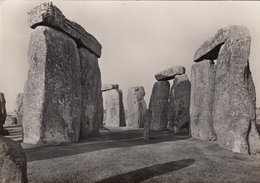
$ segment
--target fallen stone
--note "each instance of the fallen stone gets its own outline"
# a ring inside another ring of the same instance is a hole
[[[127,114],[126,126],[128,127],[135,128],[143,128],[147,107],[147,106],[143,98],[145,96],[145,92],[143,87],[142,86],[138,86],[136,87],[131,87],[128,89],[127,102],[128,109]]]
[[[25,152],[19,143],[12,140],[11,139],[0,136],[0,160],[1,164],[0,169],[0,182],[6,183],[11,182],[15,182],[26,183],[28,182],[27,177],[27,164]]]
[[[97,56],[86,49],[82,48],[78,48],[79,52],[81,71],[81,89],[82,97],[81,95],[82,100],[81,105],[81,120],[80,139],[84,139],[90,136],[98,136],[100,127],[103,121],[103,100],[101,90],[101,75],[98,63],[98,59]]]
[[[190,111],[190,117],[191,133],[192,137],[202,140],[212,141],[217,139],[217,137],[213,127],[213,105],[214,101],[215,81],[215,68],[214,63],[209,60],[202,60],[204,61],[193,64],[191,70],[191,88]]]
[[[173,67],[172,67],[168,69],[162,71],[156,74],[155,75],[156,80],[161,81],[169,80],[174,79],[175,76],[178,75],[185,74],[185,67],[181,66],[175,66]]]
[[[6,105],[5,107],[6,103],[5,98],[3,93],[0,93],[0,135],[4,135],[3,126],[4,123],[5,125],[5,122],[7,114],[6,109]]]
[[[117,84],[102,84],[101,92],[102,90],[102,92],[114,89],[119,89],[119,85]]]
[[[23,142],[33,144],[42,143],[48,143],[48,144],[64,142],[73,142],[78,141],[80,128],[81,106],[81,78],[80,61],[77,46],[73,40],[64,34],[49,27],[39,26],[32,32],[29,44],[28,53],[29,68],[28,77],[25,85],[23,107]]]
[[[28,12],[27,21],[29,26],[34,29],[39,26],[46,26],[51,27],[58,30],[62,32],[70,37],[77,43],[78,47],[83,47],[87,49],[91,52],[95,54],[99,59],[101,55],[101,50],[102,46],[101,45],[92,35],[85,31],[85,29],[75,22],[73,22],[65,18],[65,17],[59,9],[50,2],[48,3],[44,3],[37,6],[29,11]]]
[[[186,74],[182,74],[184,75],[176,75],[174,79],[169,98],[169,129],[175,131],[175,133],[182,133],[189,134],[190,116],[190,109],[189,111],[190,106],[190,102],[191,84]]]
[[[7,115],[5,123],[5,125],[12,125],[17,124],[17,119],[14,117],[10,115]]]
[[[106,125],[109,126],[119,127],[127,125],[125,123],[125,118],[123,112],[124,110],[122,94],[122,91],[117,89],[113,89],[105,92],[106,104]]]
[[[157,130],[166,130],[168,122],[168,118],[169,100],[168,102],[169,97],[169,93],[170,83],[167,81],[158,81],[157,83],[156,81],[153,87],[152,92],[150,99],[149,108],[152,112],[151,125],[150,129]]]
[[[22,119],[23,107],[22,109],[23,103],[23,93],[18,93],[17,97],[16,98],[15,104],[14,111],[12,115],[12,117],[16,118],[17,122],[18,125],[22,125]]]

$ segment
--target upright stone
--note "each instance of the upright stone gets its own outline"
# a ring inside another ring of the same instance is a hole
[[[191,70],[191,88],[190,111],[190,117],[191,133],[192,137],[202,140],[206,140],[211,141],[217,139],[213,126],[213,105],[214,101],[215,79],[215,72],[214,63],[209,60],[202,60],[204,61],[193,64]]]
[[[14,110],[14,112],[12,116],[13,117],[15,117],[17,121],[17,124],[20,125],[22,124],[22,115],[23,107],[22,109],[23,103],[23,93],[18,93],[17,97],[16,98]]]
[[[147,106],[143,98],[145,96],[145,92],[143,87],[142,86],[138,86],[136,87],[130,87],[128,90],[127,100],[128,112],[127,111],[128,116],[126,122],[127,127],[138,128],[143,128],[144,124],[147,107]]]
[[[167,81],[159,81],[155,83],[153,87],[149,105],[149,108],[152,112],[151,125],[151,129],[156,130],[166,130],[168,122],[168,118],[169,100],[168,102],[169,97],[169,93],[170,83]]]
[[[109,126],[119,127],[122,126],[126,126],[125,122],[124,113],[121,111],[125,111],[124,110],[122,95],[122,91],[118,89],[112,89],[110,90],[105,92],[106,104],[106,125]]]
[[[173,84],[170,92],[169,101],[169,129],[174,130],[176,134],[177,133],[189,133],[190,118],[190,114],[189,110],[190,106],[190,101],[191,85],[189,80],[186,74],[182,74],[184,75],[176,75],[173,81]]]
[[[147,109],[146,114],[144,128],[144,140],[146,140],[150,139],[150,128],[152,115],[152,111],[149,109]]]
[[[24,151],[20,144],[20,143],[14,141],[8,138],[7,138],[0,136],[0,160],[1,164],[0,169],[0,182],[5,183],[13,182],[26,183],[28,182],[27,177],[27,165],[26,156]]]
[[[101,125],[103,121],[103,100],[101,90],[101,75],[98,63],[98,59],[97,56],[86,49],[82,48],[79,48],[80,63],[81,69],[81,90],[82,94],[81,99],[82,97],[81,106],[81,119],[80,138],[84,139],[90,136],[95,136],[99,135],[99,130]]]
[[[4,130],[3,125],[5,122],[7,114],[6,111],[6,105],[5,107],[6,103],[5,98],[3,93],[0,93],[0,135],[4,135]]]
[[[23,120],[23,141],[26,143],[30,143],[34,144],[39,143],[55,143],[71,141],[77,141],[79,137],[80,125],[81,99],[81,77],[79,56],[77,46],[73,40],[69,37],[60,32],[48,27],[40,26],[33,31],[31,35],[28,52],[29,68],[28,77],[25,85],[24,94],[24,102],[23,107],[24,111]]]
[[[217,135],[219,145],[233,151],[234,152],[255,154],[260,152],[260,139],[259,134],[256,128],[256,98],[255,89],[249,65],[249,61],[251,38],[248,29],[243,26],[229,26],[223,29],[232,32],[221,48],[217,59],[216,78],[215,99],[213,109],[213,121],[215,131]]]

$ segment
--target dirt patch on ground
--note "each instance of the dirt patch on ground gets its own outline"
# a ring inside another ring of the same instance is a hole
[[[260,178],[260,155],[252,156],[233,153],[218,146],[216,142],[207,142],[194,139],[187,136],[175,135],[168,131],[158,132],[152,131],[152,140],[143,140],[143,129],[136,130],[125,128],[110,128],[102,130],[100,137],[94,138],[76,143],[64,144],[57,146],[34,147],[23,144],[27,156],[28,166],[28,178],[30,182],[53,182],[57,183],[72,182],[87,182],[110,183],[126,182],[130,183],[141,182],[164,182],[195,182],[199,183],[204,182],[259,182]]]

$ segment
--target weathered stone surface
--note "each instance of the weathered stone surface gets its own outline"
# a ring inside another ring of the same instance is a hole
[[[17,122],[17,124],[21,125],[22,123],[22,115],[23,107],[22,109],[23,103],[23,93],[18,93],[17,97],[16,98],[15,104],[14,111],[12,115],[12,117],[16,118]]]
[[[106,104],[106,125],[109,126],[116,126],[114,127],[126,126],[124,114],[124,108],[123,104],[122,91],[117,89],[113,89],[105,92]]]
[[[150,99],[149,108],[152,112],[151,126],[150,128],[154,130],[166,130],[168,122],[168,115],[169,103],[168,98],[169,100],[169,95],[170,83],[167,81],[158,81],[157,83],[156,81],[153,87],[152,92]]]
[[[145,91],[143,87],[142,86],[138,86],[136,87],[131,87],[128,89],[127,102],[127,107],[128,105],[126,124],[127,127],[138,128],[143,128],[147,107],[147,106],[143,98],[145,95]]]
[[[239,153],[248,153],[255,154],[260,152],[260,138],[256,128],[256,99],[255,88],[249,66],[249,59],[251,39],[248,29],[242,26],[229,26],[228,32],[231,32],[228,38],[221,48],[217,59],[216,74],[215,100],[213,107],[213,121],[215,131],[217,135],[219,145],[223,147]]]
[[[26,183],[28,182],[27,177],[27,164],[25,152],[19,143],[7,138],[0,136],[0,160],[1,164],[0,169],[0,182],[5,183],[13,182]]]
[[[219,51],[221,47],[228,39],[234,35],[240,36],[239,35],[243,36],[243,32],[245,32],[249,30],[244,26],[232,25],[228,25],[218,30],[214,37],[210,38],[204,42],[204,43],[196,52],[194,56],[194,61],[197,62],[201,61],[204,59],[213,60],[217,59],[219,52]]]
[[[161,81],[175,79],[173,78],[177,75],[185,74],[185,67],[181,66],[176,66],[172,67],[168,69],[162,71],[156,74],[155,75],[156,80]]]
[[[29,26],[34,29],[35,28],[42,25],[54,28],[66,34],[73,39],[77,43],[78,47],[83,47],[87,49],[93,53],[98,57],[102,56],[101,55],[101,49],[102,47],[98,41],[92,35],[85,31],[85,29],[75,22],[73,22],[65,18],[65,17],[59,9],[51,3],[44,3],[28,11],[28,17],[27,21]]]
[[[30,143],[34,144],[39,143],[55,143],[71,141],[77,141],[79,137],[80,125],[81,103],[81,78],[79,54],[78,51],[77,46],[72,39],[60,32],[48,27],[40,26],[35,29],[31,35],[28,52],[28,59],[30,67],[27,80],[25,85],[23,107],[24,111],[23,116],[23,141],[26,143]]]
[[[147,109],[146,112],[144,127],[144,140],[146,140],[150,139],[150,128],[152,115],[152,111],[149,109]]]
[[[7,115],[5,123],[5,125],[10,125],[17,124],[17,119],[14,117],[10,115]]]
[[[202,60],[204,61],[193,64],[191,70],[191,88],[190,111],[190,117],[191,133],[192,137],[203,140],[207,140],[209,141],[216,140],[216,135],[213,126],[213,105],[214,101],[215,81],[215,72],[214,63],[209,60]]]
[[[186,74],[182,74],[184,75],[176,75],[174,79],[169,98],[169,129],[175,131],[175,133],[184,133],[188,134],[189,132],[190,118],[190,109],[189,111],[190,105],[190,101],[191,85],[189,80]]]
[[[95,136],[99,135],[99,130],[101,125],[103,121],[103,100],[101,90],[101,75],[98,63],[98,59],[96,55],[83,48],[79,48],[79,52],[81,67],[81,82],[82,90],[81,88],[82,93],[81,114],[81,121],[80,138],[86,138],[90,136]]]
[[[102,84],[101,90],[102,92],[114,89],[119,89],[119,85],[117,84]]]
[[[4,135],[3,126],[3,125],[5,122],[7,114],[6,109],[6,103],[5,98],[3,93],[0,93],[0,135]]]

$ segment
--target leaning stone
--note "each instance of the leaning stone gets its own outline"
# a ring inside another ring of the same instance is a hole
[[[222,46],[217,59],[216,74],[215,97],[213,108],[213,123],[215,131],[217,135],[219,145],[234,152],[255,154],[260,152],[260,138],[256,128],[256,98],[255,89],[249,65],[249,60],[251,39],[248,28],[242,26],[230,26],[228,32],[230,33],[228,38]]]
[[[170,83],[167,81],[159,81],[155,83],[153,87],[149,105],[149,108],[152,112],[151,126],[150,128],[154,130],[166,130],[168,122],[168,113],[169,103],[168,99],[169,97],[169,93]]]
[[[15,104],[14,111],[12,115],[12,117],[16,118],[17,122],[17,124],[21,125],[22,123],[22,116],[23,110],[22,105],[23,107],[23,93],[18,93],[17,97],[16,98]]]
[[[125,121],[124,116],[122,112],[124,110],[122,98],[122,91],[117,89],[113,89],[108,91],[107,91],[103,94],[105,94],[106,102],[106,125],[108,126],[112,126],[116,127],[125,126]]]
[[[58,30],[62,32],[70,37],[77,43],[78,47],[83,47],[87,49],[98,57],[100,58],[101,54],[101,49],[102,47],[98,41],[92,35],[85,31],[85,29],[75,22],[71,21],[67,19],[66,18],[59,9],[50,2],[51,3],[44,3],[28,11],[28,16],[27,21],[29,26],[34,29],[38,26],[46,26],[51,27]]]
[[[196,63],[192,65],[191,72],[191,88],[190,111],[190,117],[191,133],[192,137],[202,140],[206,140],[210,141],[218,139],[213,127],[213,105],[214,101],[215,79],[215,72],[214,63],[209,60],[203,60],[202,62]]]
[[[102,92],[114,89],[119,89],[119,85],[117,84],[102,84],[101,90]]]
[[[72,39],[60,32],[48,27],[42,26],[38,27],[32,32],[29,45],[28,54],[29,68],[28,77],[25,85],[23,107],[24,112],[23,119],[23,142],[34,144],[41,143],[54,143],[78,141],[79,137],[80,125],[81,103],[81,78],[79,54],[78,51],[77,46]]]
[[[0,136],[0,160],[1,164],[0,169],[0,182],[6,183],[11,182],[15,182],[26,183],[28,182],[27,177],[27,164],[25,152],[19,143],[12,140],[11,139]]]
[[[6,115],[7,117],[6,107],[6,103],[5,98],[3,93],[0,93],[0,135],[4,135],[3,126],[4,123],[5,125]]]
[[[240,33],[243,37],[243,32],[247,32],[249,30],[244,26],[232,25],[228,25],[218,30],[214,37],[210,38],[204,42],[202,46],[197,50],[194,56],[194,62],[198,62],[204,60],[204,59],[213,60],[217,59],[221,46],[231,37],[234,35],[239,35]]]
[[[86,49],[80,48],[77,50],[79,51],[81,71],[81,91],[82,95],[81,108],[81,120],[80,139],[84,139],[90,136],[98,136],[100,127],[103,121],[103,100],[101,90],[101,75],[98,63],[98,59],[97,56]]]
[[[182,74],[184,75],[176,75],[174,79],[169,98],[169,129],[172,130],[174,129],[175,133],[189,133],[190,117],[190,110],[189,112],[190,105],[190,101],[191,85],[189,80],[186,74]]]
[[[161,81],[175,79],[173,78],[177,75],[185,74],[185,67],[181,66],[176,66],[172,67],[168,69],[162,71],[156,74],[155,75],[156,80]]]
[[[145,96],[145,92],[143,87],[141,86],[137,86],[139,87],[131,87],[128,89],[127,102],[128,109],[127,114],[128,116],[126,122],[127,127],[138,128],[143,128],[145,117],[147,106],[143,98]]]

